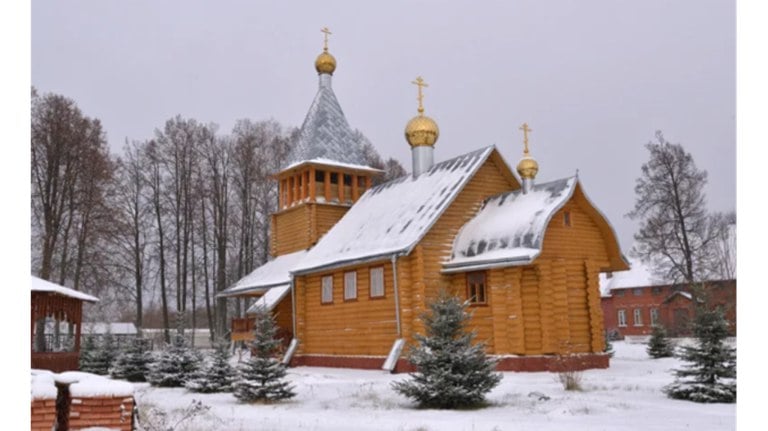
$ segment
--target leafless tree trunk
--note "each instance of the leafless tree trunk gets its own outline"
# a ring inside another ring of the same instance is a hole
[[[642,166],[642,173],[636,182],[635,191],[637,198],[633,211],[628,214],[630,218],[640,220],[641,224],[639,231],[635,235],[636,245],[633,253],[644,261],[650,262],[655,274],[666,281],[675,282],[684,281],[690,285],[701,280],[707,272],[706,264],[712,260],[712,244],[716,237],[706,206],[703,188],[707,179],[707,173],[697,169],[691,155],[679,144],[669,144],[660,132],[656,132],[657,143],[650,142],[646,146],[650,154],[650,160]]]
[[[208,128],[200,150],[200,176],[203,182],[203,199],[206,203],[205,207],[210,211],[212,235],[211,239],[214,257],[213,272],[215,279],[215,292],[219,293],[227,287],[227,274],[229,235],[230,177],[230,160],[231,152],[229,138],[217,138],[213,132],[213,128]],[[220,335],[226,333],[227,323],[227,317],[226,300],[222,298],[216,298],[216,312],[215,331]]]
[[[161,302],[165,343],[170,343],[169,320],[166,281],[166,268],[163,220],[163,207],[161,202],[162,186],[162,177],[157,152],[157,144],[152,140],[147,146],[146,150],[149,163],[149,172],[148,183],[151,194],[152,206],[155,218],[157,234],[159,244],[157,248],[159,259]]]
[[[122,159],[117,162],[117,177],[112,195],[112,206],[114,213],[114,227],[111,231],[112,246],[114,250],[111,261],[113,273],[126,274],[124,278],[120,276],[116,283],[133,292],[133,298],[135,305],[135,314],[134,321],[139,331],[144,327],[143,306],[147,264],[146,246],[148,241],[148,218],[152,210],[151,203],[151,196],[145,196],[149,185],[145,176],[150,166],[144,152],[147,144],[133,142],[124,146]]]

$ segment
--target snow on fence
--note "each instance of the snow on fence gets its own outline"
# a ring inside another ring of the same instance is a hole
[[[133,430],[134,396],[134,386],[128,382],[112,380],[108,378],[88,373],[72,371],[57,374],[47,370],[31,369],[31,431],[50,431],[56,422],[67,422],[72,429],[81,429],[89,427],[101,427],[123,431]]]

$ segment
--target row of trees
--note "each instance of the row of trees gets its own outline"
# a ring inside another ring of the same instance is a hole
[[[112,321],[115,315],[134,320],[138,328],[145,327],[145,307],[160,311],[166,342],[170,341],[169,313],[190,311],[192,327],[211,327],[211,339],[226,332],[228,313],[240,313],[248,305],[238,303],[230,310],[223,300],[216,301],[215,295],[267,260],[270,214],[276,210],[277,190],[271,175],[279,171],[298,132],[272,121],[256,122],[248,119],[238,120],[230,134],[219,133],[218,126],[176,116],[154,131],[152,140],[125,142],[120,155],[111,155],[100,120],[84,115],[73,101],[59,94],[39,94],[32,88],[31,180],[32,184],[32,270],[42,278],[94,294],[102,300],[89,316]],[[386,170],[385,180],[405,172],[393,158],[384,162],[360,132],[370,164]],[[200,309],[206,310],[204,322],[197,322]]]

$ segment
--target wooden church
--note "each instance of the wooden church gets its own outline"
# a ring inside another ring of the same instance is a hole
[[[538,165],[528,152],[528,125],[523,124],[524,153],[517,166],[518,179],[493,145],[434,164],[432,153],[440,132],[435,121],[425,115],[422,100],[423,79],[417,78],[419,105],[417,115],[406,124],[405,137],[412,150],[412,174],[372,187],[372,179],[382,172],[365,164],[362,144],[349,127],[331,86],[336,59],[328,52],[327,29],[325,46],[315,63],[320,85],[286,164],[277,175],[280,206],[271,221],[271,251],[273,258],[219,295],[226,297],[257,297],[254,307],[263,306],[275,313],[282,336],[290,341],[284,360],[294,365],[376,368],[399,371],[411,369],[405,358],[406,347],[425,329],[420,316],[442,288],[469,302],[476,339],[486,343],[487,354],[499,357],[498,370],[551,370],[562,365],[562,355],[579,359],[568,366],[582,369],[607,367],[599,286],[599,273],[629,269],[610,224],[587,198],[577,176],[537,184]],[[251,338],[252,320],[233,319],[233,341]]]

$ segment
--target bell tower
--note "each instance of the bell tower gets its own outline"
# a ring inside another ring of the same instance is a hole
[[[336,59],[328,52],[328,36],[332,33],[324,27],[324,49],[314,62],[319,79],[319,88],[300,130],[298,137],[287,158],[287,162],[274,177],[278,182],[278,211],[271,217],[271,255],[277,256],[310,248],[333,226],[372,184],[373,177],[383,172],[367,165],[363,140],[361,135],[350,128],[332,88],[332,76],[337,66]]]

